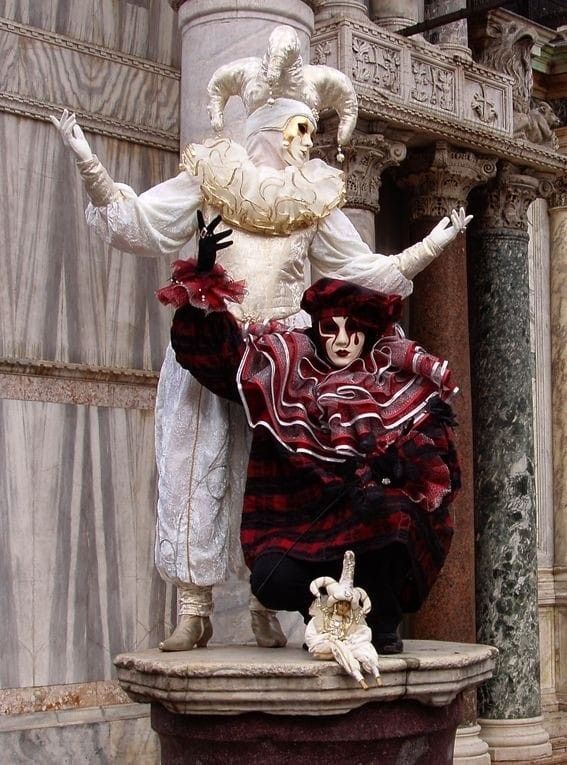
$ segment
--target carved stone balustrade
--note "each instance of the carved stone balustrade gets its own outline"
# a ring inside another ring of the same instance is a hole
[[[567,159],[549,147],[518,140],[514,135],[513,104],[514,80],[510,76],[470,60],[456,59],[439,48],[419,39],[405,38],[369,22],[342,18],[331,21],[316,22],[316,30],[311,41],[312,62],[336,67],[352,78],[358,96],[361,119],[377,123],[389,134],[400,130],[427,135],[428,140],[449,140],[453,145],[474,148],[476,152],[495,155],[547,172],[564,171],[567,167]]]

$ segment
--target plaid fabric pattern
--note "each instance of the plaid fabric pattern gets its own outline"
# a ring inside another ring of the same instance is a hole
[[[412,575],[403,592],[404,609],[410,611],[419,607],[442,567],[450,546],[453,528],[449,505],[459,485],[459,469],[449,430],[446,426],[430,422],[421,429],[435,444],[431,458],[440,457],[447,468],[448,491],[439,507],[429,513],[420,503],[412,500],[402,487],[393,484],[381,485],[368,506],[360,509],[358,499],[360,485],[357,474],[358,463],[350,461],[338,467],[307,456],[289,454],[263,429],[255,429],[250,458],[241,530],[241,540],[247,564],[251,567],[255,559],[265,553],[288,553],[293,557],[305,560],[318,561],[341,559],[347,548],[359,553],[377,550],[396,541],[406,545],[413,565]],[[423,461],[420,469],[427,470],[427,461]]]
[[[460,474],[450,428],[442,414],[432,412],[421,422],[415,438],[403,439],[389,459],[366,457],[339,463],[329,463],[310,456],[288,452],[263,426],[254,430],[248,470],[240,539],[248,566],[263,553],[286,553],[298,559],[320,561],[341,559],[347,548],[359,553],[377,550],[397,541],[406,545],[413,567],[402,594],[403,610],[410,611],[418,608],[438,575],[449,549],[454,528],[448,507],[460,484]],[[201,383],[217,394],[235,401],[241,401],[235,379],[245,346],[238,324],[229,313],[213,313],[208,315],[188,305],[176,312],[170,337],[179,363],[190,370]],[[432,509],[427,503],[427,485],[434,475],[440,498]]]
[[[229,312],[214,312],[206,315],[203,311],[188,305],[177,310],[174,316],[171,331],[171,341],[178,363],[183,367],[190,370],[194,377],[203,385],[219,396],[241,403],[236,381],[236,373],[245,347],[240,328]]]

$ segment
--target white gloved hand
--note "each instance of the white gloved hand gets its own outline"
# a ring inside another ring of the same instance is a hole
[[[92,159],[93,154],[89,144],[85,137],[81,128],[77,123],[75,114],[70,114],[66,108],[63,112],[60,120],[53,116],[50,116],[50,122],[57,128],[64,143],[75,155],[78,161],[84,161]]]
[[[432,230],[426,239],[433,247],[437,252],[441,252],[448,244],[456,238],[459,233],[465,231],[466,227],[473,217],[472,215],[466,215],[465,209],[462,206],[458,211],[454,209],[450,212],[450,217],[444,217]]]

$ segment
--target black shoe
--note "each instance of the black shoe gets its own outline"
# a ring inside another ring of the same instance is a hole
[[[378,654],[385,655],[389,655],[398,654],[403,652],[403,642],[398,637],[396,633],[389,633],[381,634],[379,633],[373,636],[372,642]]]

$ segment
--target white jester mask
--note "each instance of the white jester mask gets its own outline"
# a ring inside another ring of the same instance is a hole
[[[321,343],[330,362],[334,367],[345,368],[361,355],[364,347],[365,335],[363,331],[357,330],[349,316],[333,316],[319,320],[319,332]]]
[[[283,151],[282,155],[284,160],[287,164],[299,167],[309,160],[309,152],[313,145],[312,136],[315,131],[313,123],[306,117],[301,115],[290,118],[287,122],[283,130]]]

